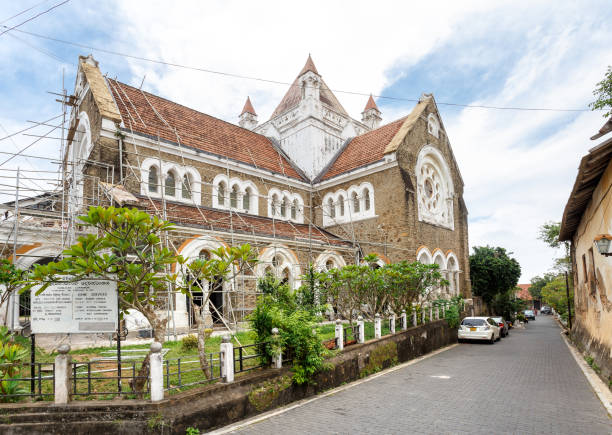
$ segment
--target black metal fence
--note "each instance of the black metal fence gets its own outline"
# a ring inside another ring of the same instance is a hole
[[[234,347],[234,367],[235,373],[244,372],[265,366],[263,355],[258,351],[260,344],[251,344],[247,345]]]
[[[148,375],[140,376],[139,372],[142,366],[142,361],[122,361],[120,365],[116,360],[102,360],[98,361],[71,362],[71,373],[72,393],[74,397],[85,396],[95,396],[132,395],[137,394],[141,395],[149,393]],[[143,387],[138,387],[139,383]]]
[[[220,358],[220,352],[216,352],[207,354],[207,360],[211,376],[209,379],[204,375],[198,355],[188,356],[164,360],[165,390],[169,391],[206,383],[222,378]]]
[[[50,400],[54,395],[54,363],[21,363],[17,364],[4,364],[0,365],[4,372],[13,372],[9,377],[0,378],[0,400],[7,402],[17,401],[19,399],[28,397],[38,400]]]

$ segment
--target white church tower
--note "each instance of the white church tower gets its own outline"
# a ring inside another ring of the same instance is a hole
[[[277,140],[283,150],[300,168],[310,179],[314,179],[328,164],[348,139],[362,134],[373,129],[369,125],[351,118],[322,78],[309,54],[306,63],[277,107],[269,120],[254,129],[254,131]],[[375,107],[378,119],[380,123],[380,111]],[[379,125],[372,121],[370,125]]]

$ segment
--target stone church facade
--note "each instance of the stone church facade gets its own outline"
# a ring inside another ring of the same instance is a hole
[[[459,294],[470,298],[467,210],[463,198],[463,181],[433,96],[426,94],[408,115],[386,124],[371,95],[359,121],[350,116],[319,74],[310,56],[269,120],[260,123],[249,97],[235,125],[104,76],[92,56],[80,57],[68,135],[68,144],[64,156],[68,216],[75,216],[91,204],[137,206],[177,224],[169,243],[181,254],[188,257],[203,255],[220,246],[250,243],[258,249],[261,263],[224,285],[224,295],[210,307],[217,322],[234,323],[242,320],[254,305],[257,278],[270,271],[296,288],[310,263],[319,268],[340,267],[375,252],[382,263],[405,260],[439,264],[451,285],[437,290],[445,298]],[[83,230],[74,222],[63,222],[64,232],[52,223],[53,210],[34,219],[32,225],[46,226],[52,234],[43,244],[36,236],[36,228],[23,227],[24,235],[19,244],[17,264],[22,268],[54,256]],[[181,328],[190,326],[189,300],[176,294],[168,299],[174,327]]]

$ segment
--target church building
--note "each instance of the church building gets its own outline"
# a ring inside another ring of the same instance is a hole
[[[404,260],[438,264],[450,285],[436,290],[441,297],[470,296],[467,211],[463,196],[463,181],[433,95],[424,94],[408,115],[386,122],[373,97],[365,98],[360,119],[355,119],[346,111],[315,66],[310,56],[268,120],[259,120],[254,103],[248,96],[236,125],[102,75],[97,61],[91,56],[80,57],[63,160],[66,173],[64,206],[59,199],[42,198],[51,206],[41,210],[32,199],[20,211],[34,217],[21,225],[16,264],[24,269],[53,258],[83,231],[73,218],[91,205],[117,205],[141,208],[177,224],[169,243],[186,258],[206,255],[219,246],[249,243],[258,249],[260,264],[223,285],[224,293],[210,301],[213,322],[231,324],[242,321],[254,306],[257,279],[268,272],[297,288],[310,263],[319,269],[341,267],[374,252],[382,264]],[[167,298],[174,328],[188,328],[192,322],[190,304],[197,303],[179,294]],[[62,207],[68,211],[68,218],[61,218]],[[40,239],[41,227],[47,236]]]

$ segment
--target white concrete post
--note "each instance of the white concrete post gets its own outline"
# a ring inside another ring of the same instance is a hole
[[[70,350],[70,345],[64,344],[58,348],[59,355],[55,357],[54,376],[54,384],[55,388],[54,395],[54,400],[55,404],[66,404],[70,402],[71,388],[71,383],[70,379],[71,373],[71,355],[68,354]]]
[[[151,353],[150,358],[150,393],[151,401],[155,402],[163,400],[164,396],[163,367],[163,356],[161,352],[162,348],[162,344],[158,342],[153,342],[150,346]]]
[[[431,322],[433,319],[433,307],[430,306],[429,309],[429,321]]]
[[[391,334],[395,334],[396,330],[396,316],[394,312],[390,317],[390,332]]]
[[[417,312],[415,307],[413,307],[412,310],[412,323],[415,328],[417,325]]]
[[[439,308],[437,305],[435,311],[435,316],[436,320],[439,320],[440,318],[440,313]]]
[[[422,311],[422,324],[426,323],[425,322],[426,316],[426,307],[424,306],[421,307]]]
[[[273,368],[277,368],[278,369],[282,368],[282,350],[279,344],[279,339],[278,335],[279,331],[278,328],[274,327],[276,328],[272,328],[273,340],[278,346],[277,353],[273,356],[273,360],[272,362]]]
[[[401,325],[402,330],[407,330],[407,319],[406,310],[402,310],[401,317]]]
[[[343,326],[340,319],[336,319],[335,332],[335,336],[337,345],[337,349],[342,350],[343,350],[344,346],[344,341]]]
[[[445,302],[442,306],[442,315],[443,319],[445,316],[446,304]]]
[[[364,343],[365,341],[365,334],[363,317],[359,316],[357,321],[358,331],[358,343]]]
[[[375,315],[374,326],[375,338],[377,339],[381,338],[381,319],[379,314],[377,312]]]
[[[220,347],[220,356],[221,376],[224,383],[230,383],[234,381],[234,374],[235,370],[234,363],[234,356],[233,345],[229,335],[224,335]]]

